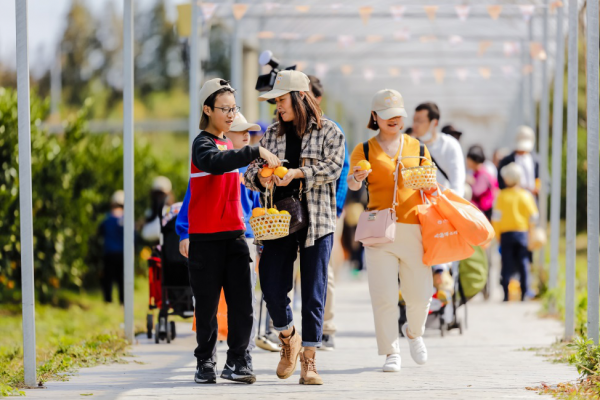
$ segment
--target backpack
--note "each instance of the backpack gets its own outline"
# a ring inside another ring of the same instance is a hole
[[[470,257],[459,262],[459,292],[465,301],[471,298],[481,291],[486,285],[488,277],[488,261],[486,253],[482,247],[476,246],[474,254]]]

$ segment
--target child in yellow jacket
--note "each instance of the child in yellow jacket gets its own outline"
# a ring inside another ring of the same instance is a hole
[[[504,301],[508,301],[508,286],[511,276],[516,272],[520,274],[521,294],[522,301],[533,295],[529,290],[530,258],[528,247],[528,238],[531,228],[535,226],[539,217],[538,209],[533,194],[519,186],[522,174],[522,168],[514,162],[502,168],[500,174],[506,184],[506,188],[500,191],[493,209],[492,218],[492,223],[500,242],[502,259],[501,281],[504,292]]]

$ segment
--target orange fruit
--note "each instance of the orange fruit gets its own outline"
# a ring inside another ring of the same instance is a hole
[[[365,160],[362,160],[357,163],[357,166],[361,168],[360,170],[365,171],[367,171],[371,169],[371,165],[369,161]]]
[[[290,213],[288,211],[284,210],[283,210],[279,212],[279,214],[284,215],[290,215]]]
[[[263,167],[260,173],[263,178],[271,177],[274,171],[274,169],[273,168]]]
[[[270,208],[267,210],[268,214],[279,214],[279,211],[275,208]]]
[[[274,174],[280,178],[282,178],[287,174],[288,170],[286,167],[280,166],[274,170]]]
[[[264,208],[256,207],[258,208],[254,208],[252,212],[252,217],[258,217],[266,214],[266,212]]]

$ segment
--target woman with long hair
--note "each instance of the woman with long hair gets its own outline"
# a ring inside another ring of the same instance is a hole
[[[277,107],[278,121],[270,125],[259,144],[284,160],[287,173],[281,177],[275,175],[261,174],[261,164],[256,162],[250,165],[245,175],[246,186],[253,190],[264,192],[274,190],[273,199],[276,205],[297,203],[292,218],[290,235],[278,239],[265,241],[259,269],[261,286],[266,304],[282,344],[281,356],[276,375],[282,379],[287,379],[294,373],[300,356],[302,366],[300,384],[319,385],[323,382],[316,369],[315,350],[321,346],[329,260],[333,242],[336,220],[335,183],[341,172],[344,159],[344,136],[335,123],[322,117],[322,113],[309,87],[309,78],[300,71],[280,71],[277,76],[273,90],[260,96],[260,100],[274,99]],[[293,287],[293,264],[300,253],[302,308],[302,338],[296,329],[288,295]]]

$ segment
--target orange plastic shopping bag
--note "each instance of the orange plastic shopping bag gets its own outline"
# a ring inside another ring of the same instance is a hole
[[[227,340],[228,331],[227,314],[227,304],[225,300],[224,292],[222,289],[217,313],[218,331],[218,335],[217,337],[219,341],[223,341]]]
[[[441,192],[438,189],[438,194],[435,198],[435,203],[434,205],[445,218],[450,221],[467,243],[473,246],[483,246],[490,242],[494,237],[495,233],[493,227],[486,217],[475,205],[459,196],[449,188]]]
[[[437,209],[431,202],[418,206],[418,216],[422,231],[422,237],[424,252],[423,259],[423,263],[428,266],[437,265],[457,261],[468,258],[474,253],[474,250],[459,233],[448,219],[444,218]]]
[[[217,313],[218,331],[218,341],[226,341],[228,333],[227,314],[227,305],[225,299],[223,290],[222,289]],[[196,332],[196,316],[194,312],[192,331]]]

